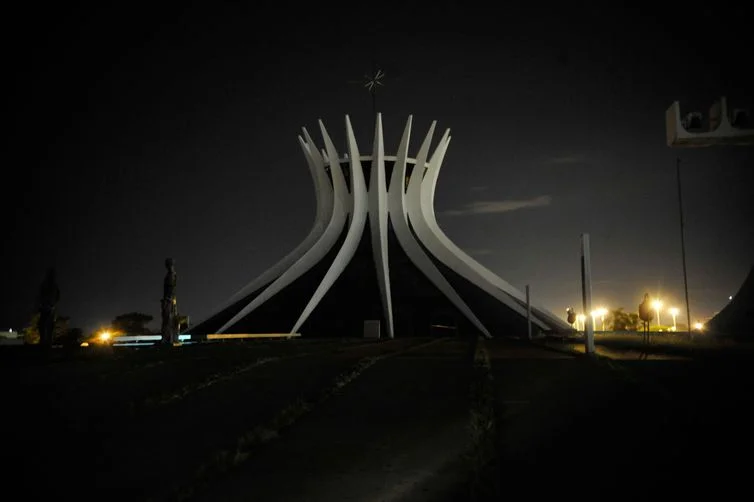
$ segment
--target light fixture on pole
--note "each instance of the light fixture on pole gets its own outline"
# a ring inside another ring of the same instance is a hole
[[[599,315],[599,314],[598,310],[593,310],[590,314],[591,319],[592,317],[592,326],[595,327],[596,327],[596,319]]]
[[[596,325],[596,318],[599,317],[601,318],[601,331],[605,331],[605,316],[608,312],[606,308],[600,307],[591,312],[593,320],[593,325]]]
[[[576,318],[576,322],[577,330],[580,331],[584,331],[585,327],[585,322],[586,316],[583,314],[578,314]]]
[[[679,308],[673,307],[669,309],[670,314],[672,315],[673,323],[673,332],[677,331],[677,329],[676,318],[679,312]]]
[[[662,301],[658,299],[653,301],[652,304],[653,309],[656,311],[657,317],[657,324],[658,328],[661,324],[660,319],[660,311],[663,305]]]
[[[591,278],[590,237],[588,233],[581,234],[581,272],[583,309],[585,313],[591,310],[592,302],[591,297],[592,293]],[[594,335],[594,324],[592,319],[592,322],[587,322],[584,330],[585,348],[585,353],[591,355],[595,354]]]
[[[722,97],[713,103],[709,110],[707,125],[703,119],[704,115],[696,110],[685,114],[682,118],[680,104],[677,100],[672,103],[665,113],[667,145],[671,147],[702,147],[726,145],[754,145],[754,134],[748,110],[741,108],[734,108],[730,114],[726,97]],[[706,124],[708,129],[704,130]]]

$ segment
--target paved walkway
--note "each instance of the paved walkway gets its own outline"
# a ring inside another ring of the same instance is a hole
[[[595,353],[599,356],[617,360],[691,360],[691,356],[675,353],[669,350],[663,351],[661,347],[654,346],[650,346],[648,350],[643,350],[639,347],[611,347],[596,343],[595,346]],[[568,354],[585,354],[585,347],[584,342],[539,340],[534,340],[538,346]]]
[[[444,339],[430,345],[379,361],[336,395],[321,404],[277,440],[257,452],[229,476],[199,496],[196,500],[223,501],[250,500],[314,502],[346,502],[392,500],[439,500],[452,487],[464,483],[464,455],[469,445],[469,393],[471,361],[468,341]]]

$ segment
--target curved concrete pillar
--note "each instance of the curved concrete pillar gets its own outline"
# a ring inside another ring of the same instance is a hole
[[[377,113],[370,171],[370,184],[368,194],[368,212],[371,234],[372,250],[386,325],[386,333],[388,338],[394,338],[394,331],[392,301],[389,270],[388,249],[388,200],[386,181],[384,144],[381,115]]]
[[[333,191],[330,179],[326,173],[323,160],[305,128],[301,128],[306,140],[298,136],[299,143],[303,151],[315,189],[315,216],[313,225],[306,237],[289,253],[271,267],[245,285],[222,304],[211,311],[216,312],[221,311],[237,302],[247,295],[270,283],[282,274],[307,252],[323,234],[332,215],[333,207]]]
[[[217,333],[223,333],[236,322],[253,311],[301,276],[323,259],[336,243],[343,230],[347,217],[346,207],[350,206],[349,196],[342,172],[339,167],[329,169],[330,176],[332,181],[332,210],[330,219],[324,231],[313,245],[301,256],[281,275],[219,329]],[[320,127],[327,143],[332,144],[323,125],[320,120]],[[312,153],[308,156],[315,162],[320,158]],[[310,152],[317,150],[310,141]],[[334,154],[337,159],[337,153],[332,146]],[[324,165],[321,171],[324,172]]]
[[[342,246],[324,277],[291,330],[291,333],[296,333],[336,280],[341,274],[354,255],[362,236],[367,216],[367,197],[366,186],[357,145],[349,118],[346,115],[346,124],[349,153],[352,209],[349,228]],[[326,145],[329,158],[337,162],[338,156],[334,146],[326,132],[324,126],[320,120],[320,125]],[[335,167],[331,164],[331,173],[340,172],[339,166]]]
[[[430,258],[426,255],[409,228],[405,199],[405,181],[407,170],[407,157],[412,121],[412,116],[409,116],[398,150],[390,182],[388,197],[390,219],[397,239],[401,247],[411,261],[470,322],[486,337],[490,337],[490,333],[437,268]],[[417,172],[420,166],[416,165],[413,172]]]
[[[451,138],[448,130],[438,144],[429,162],[420,187],[420,207],[424,220],[441,245],[445,246],[451,255],[468,267],[467,271],[470,270],[485,283],[489,283],[514,299],[525,313],[526,299],[525,294],[485,267],[462,250],[450,239],[444,233],[437,222],[434,207],[434,199],[439,172]],[[558,328],[568,330],[572,329],[565,321],[560,319],[542,307],[537,302],[531,301],[534,322],[544,329]]]
[[[438,259],[449,268],[457,273],[520,315],[526,317],[526,310],[520,306],[518,302],[486,280],[471,264],[464,260],[465,254],[446,237],[432,222],[436,223],[433,208],[424,207],[427,201],[422,202],[421,189],[426,177],[427,167],[427,159],[436,122],[433,122],[421,146],[416,159],[417,163],[410,178],[406,196],[409,220],[417,236],[423,245]],[[445,149],[450,131],[446,131],[438,146],[436,152]],[[533,318],[533,322],[545,330],[547,326],[540,320]],[[433,155],[433,158],[441,160],[440,156]]]

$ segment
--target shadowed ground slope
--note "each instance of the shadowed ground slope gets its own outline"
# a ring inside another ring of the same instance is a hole
[[[697,349],[692,357],[664,356],[656,350],[649,354],[617,349],[597,351],[608,356],[542,360],[509,357],[509,350],[496,355],[497,340],[488,341],[498,414],[497,457],[485,474],[485,500],[497,500],[501,494],[525,492],[532,496],[556,494],[576,490],[591,498],[599,498],[605,494],[640,496],[671,494],[675,496],[708,494],[718,499],[732,499],[749,485],[750,465],[742,460],[754,445],[751,426],[754,421],[754,380],[752,376],[752,351],[733,348],[706,351]]]
[[[754,265],[737,293],[729,303],[707,323],[707,329],[712,333],[718,336],[727,337],[732,337],[741,340],[754,341],[754,293]]]
[[[748,481],[746,456],[752,447],[752,353],[731,345],[715,350],[698,347],[681,355],[663,355],[659,345],[649,354],[630,348],[597,346],[603,356],[591,358],[576,353],[578,346],[560,341],[549,346],[512,339],[479,340],[451,337],[376,341],[332,339],[208,344],[165,350],[146,348],[47,356],[16,351],[0,351],[0,374],[6,383],[3,400],[3,453],[12,462],[6,473],[6,490],[23,492],[26,499],[71,495],[80,500],[395,500],[410,501],[493,500],[510,497],[566,493],[591,488],[596,499],[601,494],[696,494],[708,490],[718,498],[732,498]]]

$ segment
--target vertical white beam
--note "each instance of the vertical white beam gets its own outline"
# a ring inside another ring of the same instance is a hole
[[[591,314],[592,310],[592,303],[591,294],[592,294],[591,281],[590,239],[588,232],[581,235],[581,269],[583,306],[585,318],[585,352],[588,354],[593,354],[595,350],[594,342],[593,323],[594,319]]]
[[[450,141],[449,130],[447,130],[438,144],[429,162],[428,167],[420,188],[421,192],[421,200],[420,209],[427,226],[432,232],[424,232],[421,237],[425,245],[430,246],[422,238],[427,237],[437,249],[436,255],[441,258],[448,257],[451,261],[447,265],[507,305],[511,306],[510,298],[519,304],[512,308],[523,315],[526,303],[524,296],[521,292],[475,260],[458,247],[454,242],[445,235],[437,222],[434,210],[434,196],[440,169]],[[533,314],[534,323],[544,329],[550,328],[564,330],[570,330],[570,326],[555,315],[533,302],[531,306]],[[480,285],[490,285],[495,288],[490,291],[488,286]],[[443,247],[447,251],[439,251]]]
[[[219,329],[217,333],[223,333],[238,321],[263,304],[313,267],[324,258],[336,243],[346,222],[348,201],[349,197],[342,172],[339,166],[335,169],[331,166],[329,170],[332,183],[332,201],[332,211],[330,219],[325,230],[315,243],[289,268]],[[305,133],[311,147],[308,151],[314,160],[318,161],[319,157],[313,155],[316,150],[310,137]],[[320,126],[325,137],[325,141],[331,143],[323,125],[320,120]],[[321,171],[324,172],[324,164]]]
[[[376,115],[375,132],[371,165],[370,184],[368,194],[368,212],[371,231],[372,251],[386,326],[387,338],[394,338],[393,317],[388,255],[388,217],[386,177],[384,158],[384,145],[381,113]]]
[[[447,146],[449,131],[446,131],[439,143],[428,168],[425,169],[431,141],[436,122],[433,122],[416,158],[416,165],[409,181],[406,197],[409,219],[416,234],[421,243],[438,259],[451,269],[522,316],[526,315],[525,308],[491,282],[493,273],[488,278],[479,267],[473,266],[477,263],[461,251],[440,229],[435,217],[434,208],[427,206],[432,197],[429,193],[435,185],[437,172]],[[534,319],[541,327],[546,328],[540,319]],[[422,191],[426,192],[422,198]]]
[[[524,299],[520,291],[502,278],[485,267],[461,250],[456,247],[458,251],[484,278],[522,304]],[[446,141],[437,148],[430,161],[430,166],[427,175],[427,183],[432,183],[432,198],[429,206],[424,206],[431,208],[431,214],[438,231],[442,232],[436,221],[434,210],[434,195],[439,172],[451,138],[449,135]],[[563,330],[570,328],[567,324],[554,314],[550,312],[535,301],[531,301],[530,305],[533,315],[548,324],[550,328]],[[446,238],[447,242],[453,244],[451,240]]]
[[[390,181],[388,196],[388,211],[398,243],[411,261],[439,290],[485,337],[490,338],[490,333],[445,278],[432,261],[425,253],[409,228],[405,197],[405,182],[407,167],[407,157],[412,121],[412,116],[409,116],[398,149]],[[418,172],[418,167],[414,165],[414,172]]]
[[[367,195],[365,181],[360,160],[360,156],[349,118],[346,115],[346,126],[349,152],[352,209],[351,223],[342,246],[324,277],[292,329],[291,333],[297,332],[301,326],[344,270],[353,257],[361,239],[367,216]],[[334,146],[326,132],[324,126],[320,120],[320,125],[326,145],[328,156],[331,160],[331,173],[339,172],[338,156]]]
[[[324,233],[332,216],[333,208],[333,188],[326,172],[323,160],[307,131],[303,127],[304,141],[299,135],[298,140],[302,149],[314,183],[316,203],[314,223],[309,233],[299,245],[277,263],[249,282],[218,307],[210,311],[215,313],[223,310],[241,299],[245,296],[270,283],[279,277],[308,251]]]

